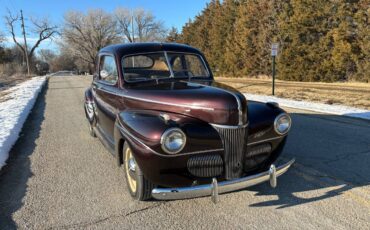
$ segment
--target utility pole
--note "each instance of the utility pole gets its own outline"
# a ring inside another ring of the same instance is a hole
[[[131,20],[132,34],[132,39],[133,43],[135,43],[135,39],[134,28],[134,13],[135,12],[131,11]]]
[[[132,35],[132,42],[135,43],[135,39],[134,28],[134,13],[135,12],[131,11],[131,19]],[[132,58],[133,66],[134,68],[135,66],[135,57]]]
[[[24,11],[20,10],[21,14],[21,23],[22,31],[24,39],[25,49],[25,56],[27,68],[28,77],[30,74],[30,70],[29,61],[28,52],[27,43],[25,30],[24,21],[23,12]]]

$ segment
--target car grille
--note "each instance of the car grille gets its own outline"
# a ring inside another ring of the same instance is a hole
[[[187,165],[189,172],[193,175],[199,177],[213,177],[221,175],[223,171],[223,161],[220,155],[199,155],[201,156],[196,156],[192,157],[188,160]]]
[[[231,179],[238,178],[242,175],[243,171],[243,163],[242,165],[244,154],[246,151],[247,129],[246,127],[236,128],[225,128],[217,126],[213,126],[218,132],[223,143],[224,149],[225,176],[226,179]]]
[[[249,172],[254,170],[258,168],[258,166],[262,164],[270,157],[272,149],[272,147],[270,143],[264,143],[259,145],[251,146],[249,147],[244,162],[244,172],[248,173]]]

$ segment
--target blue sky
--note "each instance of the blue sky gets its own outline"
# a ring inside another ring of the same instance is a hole
[[[17,12],[21,9],[23,10],[25,18],[34,17],[48,17],[53,23],[62,24],[64,13],[69,10],[76,10],[85,12],[89,9],[97,8],[101,8],[111,13],[116,7],[141,8],[151,11],[157,18],[163,21],[168,28],[173,26],[177,28],[181,31],[182,26],[191,18],[198,14],[206,5],[209,0],[188,0],[184,1],[168,0],[92,0],[85,0],[0,0],[0,31],[6,32],[3,17],[6,13],[8,9],[13,12]],[[42,46],[42,48],[55,47],[51,42],[45,42]],[[19,32],[17,36],[22,36]]]

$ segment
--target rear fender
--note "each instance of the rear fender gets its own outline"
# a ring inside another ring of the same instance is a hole
[[[95,116],[95,104],[93,99],[93,95],[90,86],[85,92],[85,99],[84,108],[86,117],[92,126],[96,121]]]

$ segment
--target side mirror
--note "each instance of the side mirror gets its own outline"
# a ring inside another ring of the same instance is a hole
[[[109,73],[105,70],[104,69],[100,71],[100,76],[103,78],[105,78],[109,76]]]

